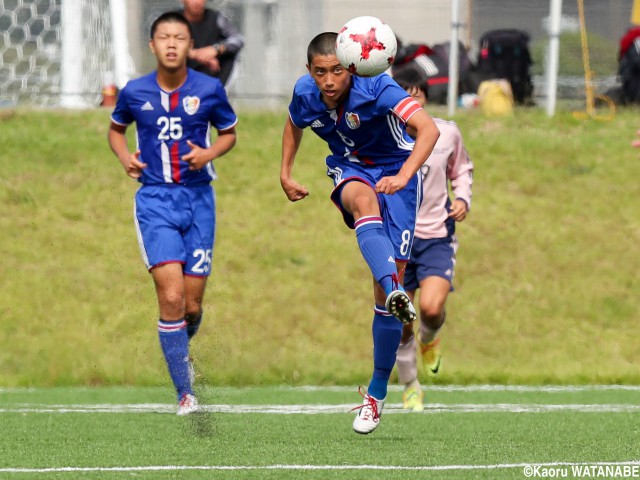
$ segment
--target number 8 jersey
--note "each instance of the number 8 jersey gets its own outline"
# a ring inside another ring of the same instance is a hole
[[[294,125],[301,129],[309,127],[328,144],[333,156],[349,162],[362,164],[368,166],[390,164],[405,161],[413,151],[414,141],[406,132],[405,124],[413,114],[423,108],[387,74],[366,78],[353,75],[349,94],[336,109],[328,109],[321,99],[321,93],[311,76],[307,74],[297,81],[289,108],[289,115]]]
[[[229,102],[224,88],[218,79],[189,69],[186,79],[182,86],[171,92],[166,92],[158,85],[155,72],[130,81],[126,85],[121,91],[111,119],[114,123],[125,126],[136,123],[137,148],[141,151],[140,161],[147,164],[139,180],[143,185],[177,184],[190,186],[207,184],[216,177],[212,162],[208,163],[205,168],[197,171],[191,171],[187,162],[180,158],[191,151],[187,140],[203,148],[211,146],[210,126],[221,132],[234,127],[237,122],[237,118]]]

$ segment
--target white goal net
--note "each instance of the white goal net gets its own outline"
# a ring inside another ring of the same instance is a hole
[[[112,49],[111,31],[108,0],[78,0],[71,18],[67,23],[74,23],[75,38],[69,36],[64,27],[63,10],[74,3],[60,0],[0,0],[0,107],[21,104],[30,104],[40,106],[53,106],[62,103],[63,50],[67,49],[81,74],[72,91],[66,92],[76,97],[76,105],[95,105],[100,101],[102,86],[111,69]]]

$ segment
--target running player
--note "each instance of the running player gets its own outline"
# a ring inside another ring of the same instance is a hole
[[[335,53],[336,33],[326,32],[314,37],[307,49],[308,74],[300,78],[295,85],[282,140],[281,186],[290,201],[300,201],[308,195],[308,190],[291,178],[294,160],[302,139],[303,129],[309,127],[328,144],[331,154],[326,158],[327,174],[333,181],[334,188],[330,198],[340,210],[347,226],[355,230],[359,248],[373,275],[375,302],[373,324],[373,374],[367,390],[360,389],[365,402],[358,409],[352,428],[358,433],[366,434],[377,428],[386,396],[389,377],[394,365],[403,323],[410,323],[417,317],[414,308],[402,285],[403,272],[411,250],[416,212],[420,202],[418,170],[430,153],[438,137],[438,129],[424,109],[386,74],[370,78],[352,76],[338,61]],[[416,130],[416,143],[406,134],[405,124]]]
[[[405,287],[413,302],[416,289],[420,288],[419,303],[420,316],[418,346],[420,350],[423,366],[429,376],[436,375],[440,371],[441,358],[438,333],[445,320],[445,304],[452,287],[458,243],[455,234],[455,223],[465,219],[471,203],[473,164],[469,158],[463,144],[462,135],[455,123],[433,118],[440,132],[440,136],[430,156],[420,169],[423,198],[417,217],[414,242],[405,275]],[[397,369],[400,382],[404,385],[403,400],[404,408],[419,411],[423,410],[423,392],[417,378],[416,345],[413,325],[404,325],[400,347],[397,354]],[[406,76],[399,74],[394,80],[424,107],[428,100],[428,86],[420,76]],[[450,200],[448,190],[449,181],[452,188],[454,200]]]
[[[142,183],[134,201],[134,218],[142,257],[154,281],[159,305],[158,331],[160,343],[178,398],[178,415],[185,415],[198,410],[198,404],[193,392],[189,355],[189,341],[197,331],[202,319],[202,301],[212,262],[215,227],[215,195],[210,182],[216,177],[212,161],[228,152],[235,144],[237,119],[219,80],[187,68],[187,55],[193,43],[190,24],[180,12],[169,12],[157,17],[151,28],[150,48],[157,60],[157,71],[129,82],[121,91],[111,119],[108,142],[128,175]],[[125,133],[127,126],[136,122],[138,150],[130,154]],[[217,129],[217,137],[211,145],[210,127]]]

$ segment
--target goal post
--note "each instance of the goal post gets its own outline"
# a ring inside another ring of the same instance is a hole
[[[129,79],[129,46],[127,28],[127,15],[126,0],[109,0],[111,23],[111,28],[113,43],[114,68],[113,75],[113,80],[118,88],[123,88]]]
[[[62,51],[61,70],[61,106],[68,108],[81,108],[87,106],[82,97],[82,77],[83,73],[82,62],[83,57],[82,46],[82,23],[80,19],[82,18],[82,0],[64,0],[61,12]]]
[[[100,101],[99,94],[105,86],[112,84],[122,88],[129,79],[129,46],[127,36],[127,19],[126,0],[63,0],[61,20],[62,45],[61,66],[61,106],[67,108],[84,108],[94,106]],[[105,21],[101,19],[107,7],[107,2],[109,15]]]

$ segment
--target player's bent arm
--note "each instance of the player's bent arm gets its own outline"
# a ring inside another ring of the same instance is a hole
[[[147,165],[139,161],[140,152],[139,150],[133,153],[129,153],[127,141],[125,134],[127,127],[116,123],[112,122],[108,134],[108,141],[112,150],[116,155],[128,176],[134,179],[138,179],[142,174],[142,170],[147,167]]]
[[[294,201],[300,200],[309,194],[306,187],[300,185],[292,179],[292,171],[296,155],[302,140],[303,130],[294,125],[289,117],[285,124],[282,140],[282,154],[280,178],[281,185],[289,200]]]
[[[281,180],[286,179],[290,179],[296,155],[302,140],[303,130],[294,125],[290,118],[287,118],[283,132],[282,143],[282,152],[281,175],[280,173]]]
[[[440,135],[438,128],[427,112],[423,110],[419,110],[408,119],[407,126],[415,130],[416,134],[414,147],[412,152],[400,170],[398,174],[404,178],[408,182],[410,178],[414,176],[432,152],[433,149]]]
[[[235,146],[237,139],[237,135],[235,127],[224,130],[218,130],[218,135],[215,141],[212,146],[208,149],[212,155],[211,160],[222,156],[227,153]]]
[[[108,141],[111,149],[125,168],[127,167],[130,153],[128,149],[128,143],[125,134],[127,127],[116,123],[112,122],[108,134]]]

